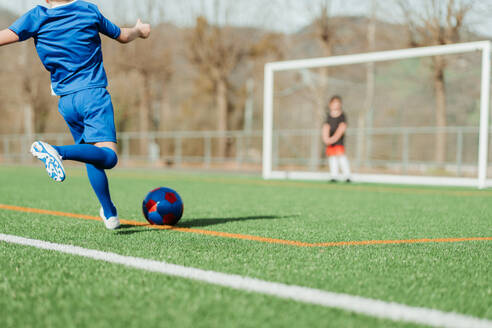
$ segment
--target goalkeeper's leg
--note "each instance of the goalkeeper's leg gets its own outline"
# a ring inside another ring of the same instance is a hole
[[[339,158],[340,166],[342,171],[343,179],[347,181],[348,182],[350,182],[351,177],[351,173],[349,161],[345,155],[338,156]]]
[[[329,162],[331,178],[332,181],[336,181],[339,175],[339,167],[338,156],[330,156],[329,158]]]

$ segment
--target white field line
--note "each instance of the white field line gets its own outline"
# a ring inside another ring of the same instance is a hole
[[[356,296],[331,292],[298,286],[272,282],[230,274],[204,270],[135,257],[124,256],[113,253],[87,249],[70,245],[58,244],[49,242],[10,235],[0,234],[0,241],[64,253],[122,265],[142,270],[194,280],[245,291],[259,293],[310,304],[339,309],[379,318],[420,324],[437,327],[483,327],[492,328],[492,321],[454,313],[444,312],[432,309],[415,307]]]

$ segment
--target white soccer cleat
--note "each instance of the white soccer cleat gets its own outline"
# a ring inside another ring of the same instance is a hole
[[[106,219],[103,208],[101,206],[100,211],[100,216],[102,219],[107,229],[112,230],[118,229],[120,226],[120,222],[118,216],[114,216],[107,219]]]
[[[33,156],[37,158],[43,162],[47,171],[48,175],[55,181],[59,182],[63,182],[66,177],[65,171],[62,163],[62,159],[58,152],[49,144],[41,141],[35,141],[32,145],[30,150]]]

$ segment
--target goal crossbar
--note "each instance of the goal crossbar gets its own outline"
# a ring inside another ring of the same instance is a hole
[[[323,173],[274,171],[272,166],[273,144],[274,72],[295,70],[369,63],[443,55],[459,54],[473,52],[482,52],[480,103],[480,115],[478,165],[478,178],[473,180],[457,178],[452,179],[431,177],[415,177],[384,175],[354,175],[354,181],[367,182],[427,184],[466,186],[472,185],[481,188],[487,187],[488,145],[489,111],[490,105],[491,41],[474,42],[439,46],[426,47],[338,56],[266,63],[265,67],[264,90],[263,143],[263,154],[262,173],[264,179],[303,179],[310,180],[323,178]]]

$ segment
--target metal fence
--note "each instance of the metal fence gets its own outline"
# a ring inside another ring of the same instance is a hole
[[[402,174],[415,173],[427,173],[435,175],[476,175],[478,159],[478,139],[479,131],[478,127],[449,127],[445,128],[429,127],[410,127],[406,128],[376,128],[360,130],[354,129],[348,129],[346,142],[348,155],[352,161],[352,165],[359,170],[373,172],[382,171]],[[287,166],[304,167],[311,171],[316,171],[326,164],[323,159],[324,148],[321,143],[319,130],[286,130],[273,132],[273,169],[280,168]],[[446,135],[446,157],[444,161],[435,161],[435,139],[440,132]],[[489,163],[492,158],[492,153],[489,146]],[[429,172],[433,170],[440,170],[441,172]],[[490,129],[489,134],[489,141],[492,132]]]
[[[412,128],[376,128],[363,130],[351,129],[347,131],[347,149],[349,157],[356,168],[362,170],[384,171],[388,170],[403,173],[419,171],[423,172],[439,168],[445,170],[447,175],[476,174],[478,151],[478,127],[449,127],[442,129],[434,127],[416,127]],[[185,132],[158,132],[146,133],[126,132],[118,134],[120,157],[120,164],[125,165],[156,165],[180,167],[190,165],[206,168],[215,166],[226,168],[248,168],[261,170],[262,131],[230,131],[225,133],[214,131],[187,131]],[[319,129],[310,130],[274,130],[273,164],[275,168],[303,168],[314,171],[323,169],[325,165]],[[69,134],[51,134],[23,135],[0,135],[0,163],[28,163],[32,161],[29,148],[33,140],[43,140],[55,144],[69,144],[73,142]],[[434,158],[434,139],[438,133],[445,133],[447,138],[447,156],[445,162],[436,162]],[[221,156],[218,152],[218,143],[220,139],[227,139],[227,156]],[[492,158],[490,150],[488,159]]]

